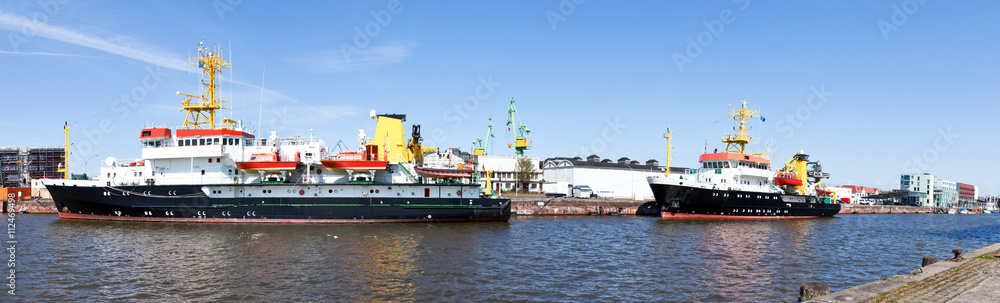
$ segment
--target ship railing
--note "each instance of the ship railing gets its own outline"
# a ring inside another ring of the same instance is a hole
[[[399,163],[399,167],[403,168],[403,170],[411,180],[415,183],[417,182],[418,178],[408,169],[403,164],[403,163],[407,163],[400,154],[396,154],[397,159],[397,163]]]

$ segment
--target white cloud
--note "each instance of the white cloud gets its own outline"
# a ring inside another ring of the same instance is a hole
[[[117,44],[109,40],[91,36],[66,28],[33,21],[24,17],[3,12],[0,12],[0,29],[7,30],[26,39],[34,36],[38,36],[95,49],[164,67],[181,71],[188,71],[188,65],[186,60],[167,54],[163,54],[148,50],[137,49],[127,45]]]
[[[314,72],[325,73],[335,73],[370,70],[377,69],[389,65],[401,62],[407,59],[410,55],[412,49],[419,45],[415,42],[401,41],[397,41],[384,46],[374,46],[367,48],[358,50],[350,54],[346,54],[341,50],[335,50],[308,54],[300,58],[292,60],[305,68]]]
[[[91,58],[99,58],[97,57],[89,56],[74,54],[50,53],[46,52],[18,52],[6,51],[0,50],[0,54],[18,55],[25,56],[47,56],[68,57]]]
[[[121,43],[121,39],[105,39],[81,33],[67,28],[34,22],[24,17],[3,12],[0,12],[0,29],[9,31],[13,34],[18,34],[27,39],[37,36],[99,50],[163,67],[186,72],[191,71],[185,59],[171,54],[145,49],[140,49]],[[274,97],[292,102],[272,109],[272,120],[277,120],[279,125],[289,124],[285,127],[299,127],[308,122],[324,122],[333,119],[346,121],[345,117],[358,114],[358,109],[350,106],[317,106],[305,103],[276,91],[264,88],[264,102],[270,104]],[[399,44],[385,47],[373,47],[358,54],[349,67],[340,68],[368,68],[401,61],[409,55],[409,48],[416,44]],[[1,54],[80,57],[87,57],[82,55],[64,54],[40,52],[21,52],[15,51],[0,51]],[[235,80],[233,84],[250,88],[260,93],[261,86]],[[269,115],[265,108],[264,119]],[[338,63],[327,63],[335,67]],[[24,31],[30,28],[30,34]]]

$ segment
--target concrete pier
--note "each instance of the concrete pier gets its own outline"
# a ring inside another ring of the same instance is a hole
[[[915,269],[910,274],[888,277],[881,280],[837,292],[807,301],[828,303],[837,302],[996,302],[1000,295],[1000,288],[995,287],[1000,284],[1000,242],[972,252],[962,254],[957,258],[948,259]]]

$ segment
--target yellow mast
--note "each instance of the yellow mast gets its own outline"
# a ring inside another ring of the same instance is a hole
[[[196,65],[202,69],[204,79],[202,80],[202,84],[206,87],[203,95],[199,96],[177,92],[178,95],[187,97],[182,102],[182,110],[189,111],[182,128],[187,129],[201,129],[207,127],[210,129],[216,129],[215,110],[222,109],[222,102],[215,92],[218,85],[216,82],[216,74],[221,73],[222,68],[231,68],[231,62],[223,60],[222,53],[218,47],[214,51],[204,47],[202,42],[198,47],[199,57],[195,58],[189,58],[192,60],[191,65]],[[223,128],[231,127],[231,120],[224,118]]]
[[[746,108],[746,100],[742,100],[742,108],[737,110],[730,110],[730,115],[736,120],[740,121],[740,124],[735,135],[728,135],[723,138],[723,142],[727,144],[726,153],[745,153],[745,144],[757,143],[745,133],[749,130],[746,126],[747,119],[759,116],[759,112],[758,111]]]
[[[673,146],[671,144],[671,138],[672,132],[668,127],[666,135],[663,137],[667,139],[667,154],[665,172],[665,177],[669,177],[670,172],[671,150]]]
[[[70,175],[68,167],[68,159],[71,154],[69,151],[69,148],[72,144],[69,143],[68,138],[68,131],[70,128],[68,125],[68,121],[64,125],[64,133],[65,139],[64,154],[63,159],[64,157],[63,167],[57,169],[57,172],[62,172],[66,180],[70,179],[69,175]]]

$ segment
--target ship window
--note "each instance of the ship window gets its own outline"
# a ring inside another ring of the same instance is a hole
[[[215,138],[214,140],[214,144],[217,145],[220,143],[220,139],[219,138]]]
[[[216,162],[219,163],[221,163],[221,158],[216,158]]]
[[[724,162],[724,168],[730,168],[730,162]]]
[[[239,139],[234,139],[235,144],[233,145],[239,145],[240,143],[239,144]]]
[[[208,163],[212,163],[212,159],[210,157],[208,160]]]
[[[198,145],[205,145],[206,143],[205,144],[205,139],[199,139],[199,141]]]
[[[161,147],[161,141],[157,141],[155,144],[155,147]]]
[[[205,175],[205,170],[201,170],[201,175]]]

